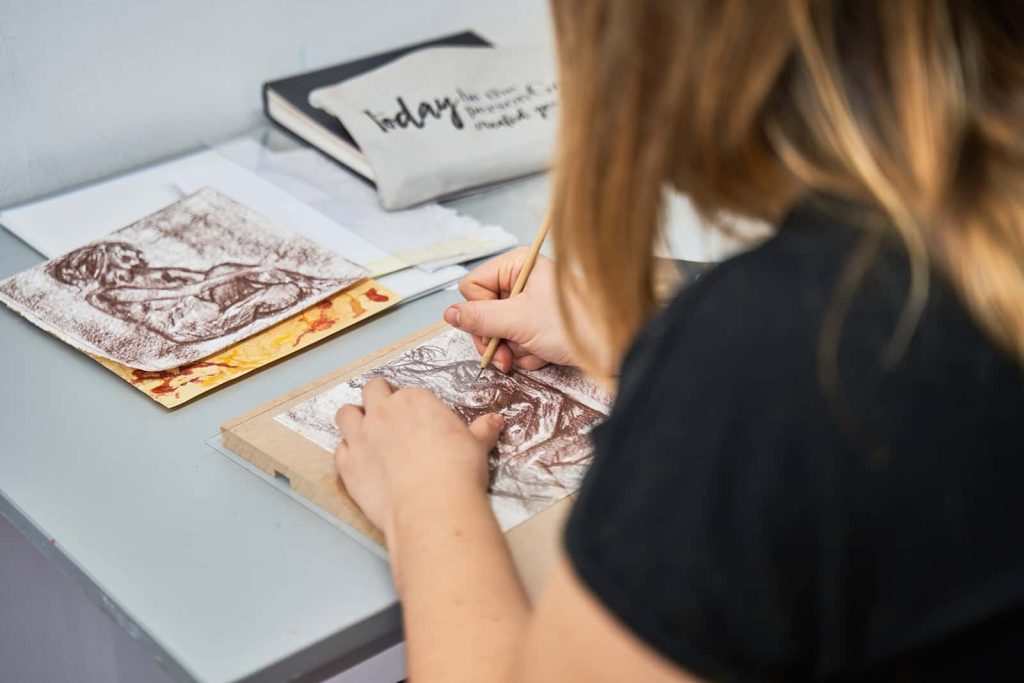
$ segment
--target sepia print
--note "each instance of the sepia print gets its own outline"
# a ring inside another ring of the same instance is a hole
[[[491,370],[478,380],[479,357],[467,335],[453,330],[437,337],[368,372],[332,388],[275,417],[277,421],[332,453],[342,437],[334,422],[334,413],[344,403],[361,403],[361,389],[372,377],[385,377],[393,387],[423,387],[431,390],[467,423],[485,413],[500,412],[507,424],[489,460],[491,502],[503,531],[511,528],[577,489],[591,458],[589,431],[605,417],[610,396],[574,369],[552,366],[533,372],[516,372],[506,375]]]
[[[300,236],[273,225],[255,213],[212,190],[207,188],[108,236],[0,283],[0,299],[40,326],[85,351],[143,370],[163,371],[199,360],[298,312],[357,281],[366,274],[362,268]]]

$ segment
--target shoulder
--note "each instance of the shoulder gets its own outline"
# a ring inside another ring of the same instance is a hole
[[[695,320],[711,324],[709,334],[740,328],[762,335],[795,331],[791,323],[819,318],[830,302],[842,269],[856,248],[860,235],[854,227],[825,218],[800,214],[786,221],[775,235],[759,246],[719,264],[693,285],[680,293],[663,312],[663,316],[679,322]],[[771,324],[764,326],[757,323],[772,320],[781,315],[789,325]]]
[[[792,662],[806,660],[814,626],[813,586],[821,570],[820,519],[830,467],[847,450],[819,382],[816,361],[822,318],[829,308],[839,274],[858,237],[855,230],[816,220],[806,223],[788,221],[780,233],[756,249],[722,263],[681,294],[642,332],[623,366],[619,393],[609,420],[594,433],[595,458],[567,528],[566,544],[581,579],[624,621],[657,648],[688,668],[708,676],[777,672]],[[631,603],[644,603],[649,611],[641,615]]]
[[[883,245],[851,286],[844,276],[867,233],[858,226],[813,214],[791,216],[777,236],[750,252],[723,263],[677,297],[641,334],[623,365],[619,394],[608,421],[594,432],[595,456],[566,530],[566,549],[581,580],[625,623],[658,650],[699,675],[729,677],[780,675],[804,678],[812,668],[865,662],[849,658],[864,637],[877,645],[872,657],[922,646],[928,633],[952,633],[1019,600],[1024,551],[1009,550],[991,529],[1003,527],[1018,507],[1024,441],[1017,427],[1024,389],[1019,367],[1003,360],[975,327],[953,293],[935,278],[926,310],[900,363],[887,366],[882,357],[907,297],[908,265],[900,250]],[[821,354],[832,347],[837,380],[830,386],[822,374]],[[843,323],[832,339],[822,328],[834,311]],[[1015,580],[992,590],[992,577],[1006,575]],[[871,605],[875,620],[847,605]],[[845,286],[853,294],[844,306],[838,294]],[[928,570],[943,565],[941,576]]]
[[[713,323],[710,332],[745,327],[747,331],[765,335],[793,331],[792,323],[819,318],[830,303],[841,273],[862,238],[862,232],[855,225],[811,212],[799,211],[787,218],[776,234],[757,247],[723,262],[677,296],[663,312],[664,317],[680,320],[691,319]],[[756,323],[772,320],[781,315],[789,325],[771,324],[762,327]]]
[[[669,392],[689,391],[697,385],[737,396],[743,392],[780,392],[799,388],[817,394],[816,359],[821,339],[822,323],[833,302],[838,280],[859,236],[847,226],[817,218],[788,221],[781,231],[760,246],[718,265],[678,295],[640,334],[622,365],[620,403],[631,404],[634,384],[641,383],[645,394],[655,382]],[[784,395],[796,398],[792,390]]]
[[[592,480],[637,480],[645,472],[657,472],[653,486],[675,486],[704,479],[723,481],[722,476],[745,477],[759,468],[746,466],[764,460],[765,466],[778,468],[780,459],[798,460],[803,454],[841,447],[820,380],[817,362],[823,318],[830,307],[838,275],[857,238],[853,231],[841,225],[823,225],[819,222],[810,224],[788,222],[782,231],[759,247],[720,264],[680,294],[641,332],[623,363],[618,394],[609,420],[594,434],[598,450]],[[780,495],[791,493],[790,481],[779,479]],[[769,495],[768,480],[761,480],[757,495]]]
[[[779,236],[754,250],[717,266],[675,299],[641,334],[623,365],[619,392],[610,418],[594,432],[595,457],[566,529],[566,547],[581,581],[624,623],[660,652],[697,674],[712,677],[772,672],[798,658],[796,651],[807,639],[811,613],[797,587],[813,584],[817,537],[813,493],[818,475],[804,456],[825,438],[834,443],[817,383],[814,360],[817,325],[835,275],[814,258],[820,254],[814,235]],[[840,253],[829,239],[825,247]]]

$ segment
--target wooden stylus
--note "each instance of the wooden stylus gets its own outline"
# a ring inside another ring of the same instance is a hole
[[[550,228],[551,214],[549,210],[537,232],[528,254],[513,285],[509,298],[519,295],[522,291],[533,268],[541,248]],[[478,380],[492,361],[497,348],[501,341],[498,336],[490,339],[480,362],[480,371],[477,376]]]

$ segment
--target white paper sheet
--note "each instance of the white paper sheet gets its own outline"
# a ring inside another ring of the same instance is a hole
[[[241,167],[219,157],[209,163],[173,176],[173,184],[184,194],[190,194],[206,187],[210,187],[259,213],[274,223],[289,227],[326,248],[366,268],[376,277],[389,271],[384,264],[390,261],[389,254],[272,184]]]
[[[170,182],[174,175],[218,161],[221,157],[212,151],[205,150],[155,165],[121,176],[84,186],[56,196],[39,200],[0,212],[0,223],[34,249],[48,258],[55,257],[106,235],[181,199],[184,195]]]
[[[377,247],[409,264],[428,270],[487,256],[515,246],[518,242],[515,236],[498,226],[482,225],[474,219],[437,204],[429,204],[405,210],[388,212],[382,209],[373,188],[311,149],[300,149],[283,152],[271,152],[252,139],[243,138],[218,146],[216,150],[236,164],[252,171]]]
[[[56,196],[16,207],[0,212],[0,223],[48,259],[56,257],[117,230],[182,198],[184,194],[175,184],[175,179],[192,172],[210,172],[211,168],[228,168],[227,174],[233,176],[236,169],[242,173],[249,173],[217,152],[206,150],[93,184]],[[466,268],[452,265],[430,272],[410,268],[377,279],[408,301],[448,286],[466,274]],[[317,235],[307,233],[301,225],[287,225],[297,232],[319,242]],[[368,253],[383,254],[382,250],[359,239]],[[294,202],[300,204],[293,196],[289,198]]]

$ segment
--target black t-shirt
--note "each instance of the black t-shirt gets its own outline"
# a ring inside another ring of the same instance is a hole
[[[695,674],[719,680],[813,679],[992,680],[1002,675],[1024,676],[1024,376],[1019,365],[987,340],[940,276],[933,274],[927,305],[905,350],[895,362],[885,356],[907,298],[910,270],[899,248],[882,248],[844,312],[839,342],[824,329],[837,314],[836,284],[863,236],[835,206],[819,202],[793,211],[775,237],[753,251],[721,264],[679,295],[641,334],[623,365],[619,394],[609,420],[594,431],[595,457],[566,530],[567,551],[581,581],[621,622],[659,653]]]

